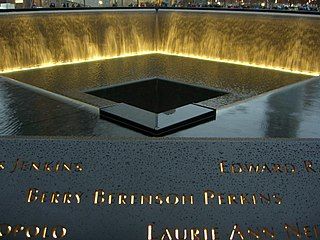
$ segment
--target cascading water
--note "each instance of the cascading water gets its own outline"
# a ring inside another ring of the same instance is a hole
[[[109,11],[82,12],[14,14],[0,15],[0,73],[16,69],[59,64],[61,63],[100,59],[136,54],[155,53],[160,53],[194,57],[270,68],[274,68],[307,73],[314,75],[320,75],[320,16],[311,16],[274,14],[206,12],[197,11],[187,12],[177,12],[161,10],[157,13],[153,11]]]
[[[176,12],[168,13],[159,13],[159,24],[161,27],[161,36],[158,40],[158,48],[165,53],[197,57],[243,63],[250,65],[258,65],[273,68],[282,68],[293,71],[312,72],[320,75],[320,16],[307,17],[303,16],[292,16],[268,14],[218,13]]]
[[[66,62],[72,62],[98,59],[123,55],[153,51],[154,47],[154,34],[152,30],[154,25],[154,12],[142,13],[110,12],[78,13],[50,13],[30,14],[0,15],[0,54],[1,58],[0,65],[0,71],[10,69],[31,67]]]

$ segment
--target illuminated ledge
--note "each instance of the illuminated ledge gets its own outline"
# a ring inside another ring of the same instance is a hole
[[[91,58],[87,59],[80,59],[72,60],[68,62],[51,62],[42,64],[35,66],[16,68],[11,68],[0,70],[0,74],[3,73],[7,73],[37,69],[46,68],[64,65],[76,64],[81,63],[98,61],[114,59],[119,58],[123,58],[136,56],[140,56],[154,54],[160,54],[173,56],[190,58],[208,61],[219,62],[252,67],[272,70],[291,73],[298,74],[302,74],[312,76],[320,76],[320,72],[314,72],[299,70],[293,70],[280,67],[276,67],[257,64],[254,63],[244,62],[234,60],[224,59],[209,57],[194,55],[191,54],[175,53],[163,51],[143,51],[141,52],[136,52],[118,55],[116,56],[95,56]]]
[[[203,123],[210,121],[215,120],[216,114],[215,109],[205,107],[191,104],[169,111],[161,113],[154,113],[123,103],[112,106],[103,108],[100,109],[100,116],[104,119],[125,127],[135,130],[149,136],[155,136],[157,137],[162,136]]]

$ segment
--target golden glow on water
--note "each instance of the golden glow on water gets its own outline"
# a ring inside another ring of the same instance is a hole
[[[258,68],[278,71],[291,73],[298,74],[302,74],[312,76],[319,76],[320,74],[319,72],[296,71],[279,67],[273,67],[246,62],[236,61],[225,59],[212,58],[208,57],[198,56],[190,54],[185,54],[173,53],[161,51],[144,51],[142,52],[124,54],[117,56],[109,56],[105,57],[97,56],[87,59],[79,60],[75,60],[68,62],[55,62],[57,63],[51,62],[46,63],[36,66],[30,67],[16,68],[8,69],[1,71],[0,70],[0,74],[10,73],[14,72],[31,70],[36,69],[48,68],[53,67],[59,66],[76,64],[90,62],[107,60],[130,57],[147,55],[152,54],[159,54],[196,59],[200,60],[216,62],[232,64]]]
[[[190,54],[171,53],[165,52],[157,52],[158,54],[162,54],[174,56],[191,58],[196,59],[208,61],[218,62],[246,66],[259,68],[273,70],[291,73],[308,75],[313,76],[319,76],[320,74],[320,72],[316,72],[298,71],[292,70],[279,67],[273,67],[264,65],[260,65],[252,63],[247,62],[235,61],[226,59],[222,59],[206,57],[198,56]]]
[[[74,60],[66,62],[50,62],[42,64],[37,66],[29,67],[16,68],[8,69],[1,71],[0,70],[0,74],[10,73],[14,72],[31,70],[38,69],[54,67],[59,66],[76,64],[99,61],[115,59],[120,58],[124,58],[138,56],[152,54],[156,53],[152,51],[143,51],[143,52],[118,55],[119,56],[108,56],[104,57],[100,56],[95,56],[91,58],[79,60]]]

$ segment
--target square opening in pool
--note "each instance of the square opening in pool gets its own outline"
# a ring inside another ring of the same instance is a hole
[[[227,94],[226,92],[217,90],[174,81],[157,78],[154,79],[142,80],[104,88],[86,92],[89,94],[116,102],[120,103],[124,103],[155,113],[165,112],[191,103],[195,103]]]

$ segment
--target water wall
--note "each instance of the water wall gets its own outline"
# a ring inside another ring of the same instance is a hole
[[[154,10],[144,11],[116,11],[61,12],[0,14],[0,72],[18,68],[25,68],[65,62],[73,62],[98,59],[125,55],[155,52],[203,58],[254,65],[265,66],[271,68],[281,68],[294,71],[311,72],[316,75],[320,73],[320,16],[277,14],[270,14],[205,11],[173,11],[159,10],[158,14]]]
[[[231,13],[185,12],[158,13],[159,29],[160,27],[157,50],[169,53],[224,60],[271,67],[278,68],[284,68],[289,70],[298,71],[314,72],[320,75],[320,16],[310,16],[283,14],[275,14],[241,13],[235,12]]]
[[[34,67],[39,65],[73,61],[92,60],[107,57],[112,57],[127,54],[138,53],[146,51],[152,51],[154,48],[154,40],[155,12],[116,12],[76,12],[54,13],[37,13],[0,15],[0,71],[16,68]]]

